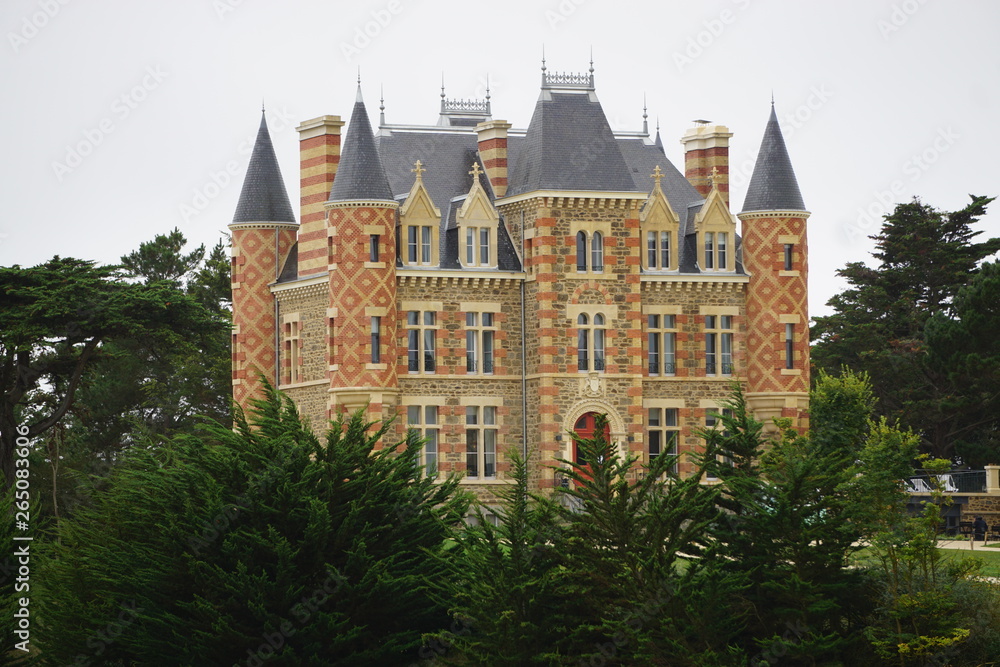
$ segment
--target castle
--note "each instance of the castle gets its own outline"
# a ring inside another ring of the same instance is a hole
[[[593,73],[565,74],[548,72],[543,63],[540,95],[526,131],[492,117],[491,100],[443,100],[436,126],[386,124],[384,112],[374,133],[360,89],[346,132],[340,116],[322,116],[300,124],[300,222],[296,222],[263,117],[232,224],[233,398],[244,405],[259,392],[258,372],[273,380],[317,427],[341,411],[365,410],[371,419],[395,418],[395,436],[416,428],[426,439],[421,461],[429,472],[457,473],[487,502],[509,468],[505,452],[514,447],[530,454],[533,487],[544,490],[560,483],[557,460],[577,457],[569,431],[592,435],[595,414],[607,414],[610,441],[646,460],[661,454],[695,452],[705,445],[695,432],[714,425],[734,380],[742,384],[751,410],[765,423],[780,415],[805,426],[809,384],[806,212],[772,104],[742,212],[734,216],[728,199],[729,128],[700,121],[680,138],[685,150],[683,175],[666,157],[658,130],[652,139],[644,116],[643,131],[613,132],[596,95]],[[681,455],[678,472],[688,475],[695,465]]]

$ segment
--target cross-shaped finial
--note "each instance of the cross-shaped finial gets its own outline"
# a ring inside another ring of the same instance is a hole
[[[709,182],[711,186],[715,187],[717,184],[719,174],[717,166],[713,166],[711,175],[709,178]]]
[[[654,179],[657,187],[659,187],[661,179],[663,178],[665,174],[662,171],[659,165],[656,165],[653,173],[650,177]]]
[[[415,163],[415,168],[410,171],[416,173],[416,180],[422,180],[422,173],[427,170],[422,167],[422,162],[418,159]]]
[[[478,162],[473,162],[472,170],[468,173],[474,177],[474,179],[478,181],[479,176],[483,172],[479,166]]]

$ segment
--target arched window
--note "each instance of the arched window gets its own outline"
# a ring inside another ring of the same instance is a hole
[[[600,232],[595,232],[590,236],[589,243],[587,233],[583,231],[579,231],[576,235],[576,258],[577,272],[584,273],[590,272],[595,273],[599,273],[603,272],[603,258],[604,252],[603,237]]]
[[[603,238],[600,232],[595,232],[591,240],[591,268],[593,272],[603,272]]]
[[[578,371],[605,371],[605,317],[599,313],[594,315],[592,324],[587,314],[582,313],[577,317],[578,335]]]

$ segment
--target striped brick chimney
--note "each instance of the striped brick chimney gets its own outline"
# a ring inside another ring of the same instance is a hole
[[[475,128],[478,136],[478,149],[488,177],[492,186],[495,196],[499,198],[505,195],[508,184],[507,146],[508,130],[513,126],[502,120],[492,120],[478,124]]]
[[[337,116],[327,115],[305,121],[297,127],[300,138],[300,226],[298,238],[298,273],[300,277],[325,272],[328,268],[328,247],[325,204],[335,177],[340,159],[341,139],[341,129],[345,123]]]
[[[729,201],[729,139],[732,135],[727,126],[710,124],[706,121],[694,121],[700,124],[688,130],[680,140],[685,149],[685,177],[705,198],[711,190],[713,169],[717,169],[715,178],[720,192],[728,205]]]

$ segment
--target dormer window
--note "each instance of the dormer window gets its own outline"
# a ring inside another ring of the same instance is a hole
[[[418,159],[412,172],[416,173],[415,181],[400,211],[399,223],[400,229],[397,235],[400,245],[398,255],[406,267],[439,266],[438,247],[438,231],[440,226],[441,212],[433,203],[422,180],[423,166]]]
[[[462,266],[466,268],[497,268],[497,236],[500,217],[480,182],[481,168],[475,161],[469,174],[473,176],[472,186],[456,215],[459,232],[460,250],[459,254]]]
[[[736,272],[734,245],[736,237],[736,220],[717,187],[714,184],[705,202],[695,218],[695,228],[697,235],[699,270],[706,272]]]
[[[660,271],[677,270],[679,264],[676,240],[679,229],[679,221],[662,190],[660,182],[664,176],[658,165],[651,176],[654,180],[654,187],[648,199],[640,212],[641,241],[644,245],[643,260],[643,269],[647,271]]]

